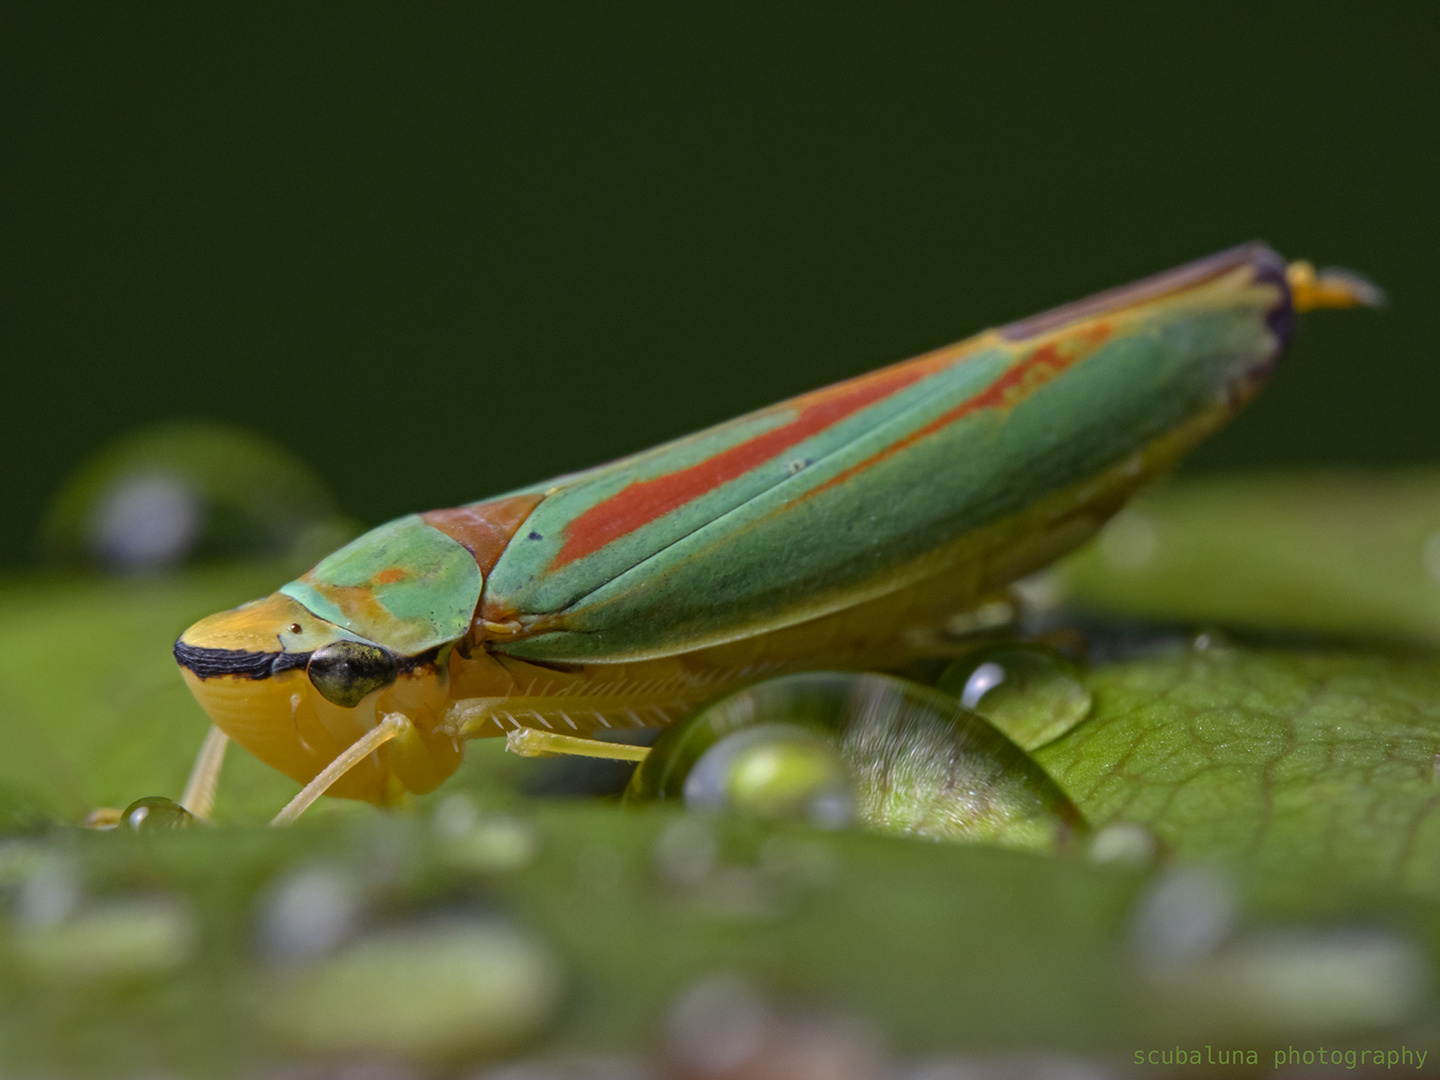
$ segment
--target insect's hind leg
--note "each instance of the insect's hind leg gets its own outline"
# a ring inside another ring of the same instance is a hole
[[[571,736],[524,727],[507,732],[506,751],[526,757],[575,756],[638,762],[644,761],[650,751],[649,747]]]

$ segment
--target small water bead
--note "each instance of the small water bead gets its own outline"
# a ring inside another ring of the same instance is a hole
[[[312,865],[292,872],[275,883],[262,898],[259,916],[258,934],[260,947],[268,958],[284,964],[331,953],[358,931],[365,902],[359,884],[350,873],[329,865]]]
[[[1101,557],[1113,570],[1134,574],[1148,569],[1159,548],[1159,532],[1152,517],[1128,507],[1115,516],[1101,532],[1098,545]]]
[[[48,927],[66,921],[82,904],[86,896],[79,865],[71,858],[38,851],[28,865],[22,863],[16,876],[18,886],[13,905],[14,916],[19,925],[34,928]]]
[[[0,839],[0,890],[7,890],[13,887],[23,885],[30,880],[37,871],[54,859],[41,844],[25,839]]]
[[[1139,867],[1145,866],[1155,861],[1160,850],[1160,841],[1152,831],[1139,823],[1119,821],[1108,824],[1098,830],[1091,839],[1087,857],[1094,863]]]
[[[697,885],[711,875],[719,863],[720,847],[718,838],[709,823],[698,817],[682,816],[665,827],[657,837],[654,847],[654,858],[656,869],[662,879],[670,884],[686,886]]]
[[[468,793],[461,792],[447,797],[437,806],[431,823],[439,844],[442,860],[456,869],[479,872],[503,872],[521,868],[532,862],[539,848],[539,837],[535,828],[526,821],[504,814],[483,813]]]
[[[828,1012],[812,1005],[798,1009],[769,999],[736,975],[708,976],[684,990],[670,1008],[664,1027],[664,1045],[661,1054],[666,1076],[736,1080],[786,1077],[795,1080],[870,1080],[891,1074],[873,1027],[853,1016]]]
[[[1222,631],[1213,627],[1198,632],[1191,641],[1191,647],[1195,653],[1205,653],[1214,658],[1228,657],[1234,654],[1234,645],[1227,635]]]
[[[121,812],[121,825],[139,831],[146,831],[187,827],[195,822],[194,816],[181,805],[166,797],[153,796],[140,798],[128,806]]]
[[[953,662],[939,680],[939,688],[979,714],[1025,750],[1033,750],[1052,741],[1084,720],[1092,708],[1092,696],[1085,684],[1081,667],[1051,648],[1033,644],[1008,643],[980,649]]]
[[[663,734],[632,780],[626,801],[677,800],[689,806],[792,817],[833,825],[849,821],[878,831],[943,839],[981,841],[1031,849],[1056,850],[1084,825],[1078,811],[1045,773],[1020,749],[974,713],[938,690],[884,675],[816,672],[771,679],[723,698]]]

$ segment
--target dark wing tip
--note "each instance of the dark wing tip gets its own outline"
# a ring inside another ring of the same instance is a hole
[[[1280,255],[1263,242],[1251,241],[1138,280],[1000,327],[998,333],[1008,340],[1018,340],[1051,332],[1071,322],[1095,317],[1184,289],[1247,265],[1252,266],[1256,279],[1277,283],[1289,295],[1286,279],[1286,263]],[[1282,340],[1288,339],[1288,334],[1281,334]]]

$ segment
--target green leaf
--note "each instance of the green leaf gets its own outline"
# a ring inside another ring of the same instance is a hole
[[[254,566],[195,570],[155,579],[22,579],[0,585],[0,925],[0,1061],[21,1074],[243,1076],[322,1044],[268,1007],[418,940],[442,987],[455,985],[444,921],[459,918],[472,951],[487,939],[473,919],[498,919],[529,942],[516,970],[559,971],[564,1005],[523,1017],[532,1043],[487,1042],[475,1055],[596,1050],[648,1053],[678,995],[702,980],[733,973],[774,998],[836,1009],[877,1025],[901,1058],[1022,1046],[1057,1048],[1114,1068],[1138,1047],[1248,1039],[1261,1046],[1382,1028],[1384,1044],[1435,1045],[1440,1029],[1405,979],[1414,962],[1440,969],[1440,660],[1379,652],[1175,647],[1096,666],[1085,679],[1095,701],[1090,718],[1034,755],[1096,825],[1139,822],[1162,840],[1162,861],[1117,866],[998,850],[620,808],[600,801],[527,801],[516,789],[545,764],[505,755],[497,739],[470,745],[461,773],[406,815],[328,799],[295,830],[257,829],[297,788],[238,749],[224,768],[218,813],[230,826],[100,834],[43,824],[79,821],[92,806],[179,793],[207,723],[175,672],[169,644],[189,620],[271,589],[283,571]],[[1239,910],[1218,953],[1161,976],[1137,960],[1137,939],[1173,874],[1196,861],[1224,866]],[[318,955],[299,984],[264,946],[276,894],[319,871],[346,882],[355,908],[355,951]],[[385,1050],[384,1017],[352,1027]],[[480,833],[457,840],[451,823],[478,816]],[[1348,975],[1378,971],[1378,991]]]
[[[1203,650],[1178,646],[1160,655],[1108,665],[1091,674],[1095,716],[1035,756],[1097,826],[1123,820],[1149,826],[1181,858],[1221,859],[1244,867],[1270,887],[1318,899],[1350,888],[1401,889],[1440,899],[1440,661],[1355,653],[1243,650],[1220,643]]]
[[[1214,622],[1269,631],[1290,630],[1440,644],[1440,470],[1430,468],[1391,472],[1321,471],[1231,476],[1176,482],[1139,498],[1107,527],[1097,542],[1058,566],[1055,577],[1067,601],[1103,610],[1179,622]]]

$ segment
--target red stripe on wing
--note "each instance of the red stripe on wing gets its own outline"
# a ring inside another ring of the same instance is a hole
[[[781,407],[795,410],[795,417],[785,424],[721,452],[695,465],[649,480],[636,481],[577,516],[567,529],[565,541],[551,566],[555,570],[585,556],[737,478],[841,420],[909,386],[958,358],[955,350],[945,350],[797,398]]]
[[[1104,323],[1084,329],[1075,339],[1049,343],[1036,349],[1006,371],[983,391],[886,447],[870,457],[850,467],[806,493],[802,499],[809,499],[840,485],[856,475],[891,457],[939,430],[981,409],[1010,407],[1091,353],[1110,336],[1110,327]]]

